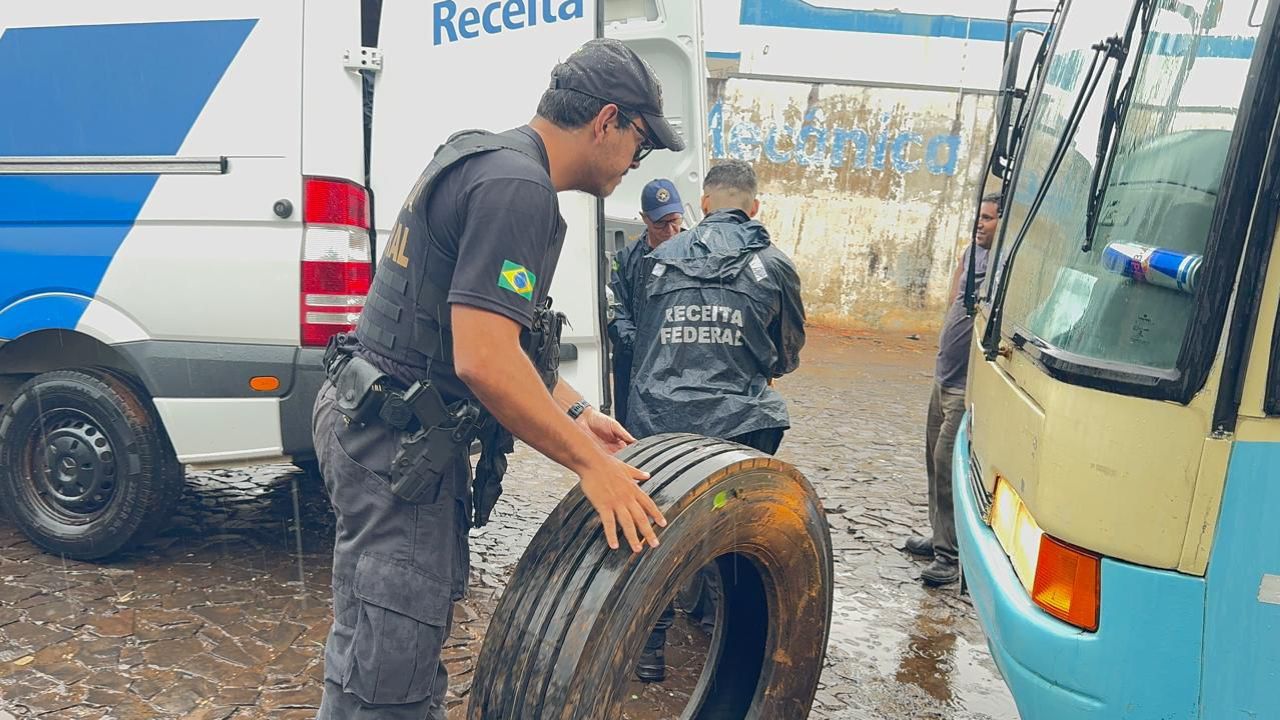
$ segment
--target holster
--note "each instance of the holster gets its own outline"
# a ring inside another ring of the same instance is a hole
[[[522,345],[546,387],[552,390],[558,381],[558,369],[560,361],[560,344],[563,327],[567,324],[567,318],[565,314],[551,309],[552,299],[548,297],[542,304],[535,309],[531,328],[523,332],[521,337]]]
[[[401,441],[390,467],[391,490],[398,497],[412,503],[434,502],[436,493],[448,473],[461,457],[465,457],[480,428],[482,416],[480,407],[475,402],[459,401],[447,406],[438,391],[429,381],[418,381],[402,393],[390,377],[362,358],[351,354],[342,340],[332,340],[325,351],[325,371],[335,386],[338,410],[351,422],[365,424],[379,420],[401,432]]]
[[[514,439],[511,433],[492,417],[486,424],[479,438],[482,445],[481,457],[476,466],[472,489],[472,526],[477,528],[482,527],[488,523],[492,511],[502,493],[502,482],[508,466],[507,455],[514,451]]]
[[[420,427],[417,431],[404,435],[391,467],[391,489],[394,494],[411,503],[432,502],[436,499],[430,491],[439,488],[449,472],[461,458],[465,458],[479,429],[481,415],[479,406],[472,402],[462,401],[446,406],[438,391],[428,381],[418,381],[403,396],[403,401],[411,410]]]

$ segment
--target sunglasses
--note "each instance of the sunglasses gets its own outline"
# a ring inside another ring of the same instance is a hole
[[[640,116],[639,112],[617,102],[574,88],[563,88],[565,89],[618,107],[619,128],[623,121],[627,123],[642,137],[633,157],[633,164],[639,163],[657,148],[658,144],[648,131],[637,124],[633,116]]]
[[[633,157],[633,164],[637,164],[644,160],[650,153],[656,149],[656,143],[644,128],[637,124],[636,120],[627,118],[626,116],[620,113],[620,118],[627,121],[631,128],[635,130],[641,139]]]

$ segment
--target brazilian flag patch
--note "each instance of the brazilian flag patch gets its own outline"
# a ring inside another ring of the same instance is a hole
[[[508,290],[528,300],[532,300],[537,277],[522,265],[505,260],[497,281],[498,287]]]

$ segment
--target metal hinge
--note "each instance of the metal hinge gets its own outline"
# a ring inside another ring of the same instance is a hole
[[[344,51],[343,60],[345,69],[353,71],[369,70],[376,73],[382,69],[383,63],[383,57],[381,52],[378,48],[370,47],[361,47],[357,49]]]

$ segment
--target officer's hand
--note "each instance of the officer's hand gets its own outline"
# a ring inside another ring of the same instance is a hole
[[[600,461],[580,474],[582,491],[599,514],[609,548],[619,548],[617,530],[620,525],[626,540],[634,552],[640,552],[646,541],[650,547],[658,547],[659,541],[650,523],[650,519],[665,528],[666,520],[651,498],[637,484],[649,478],[648,474],[626,464],[612,456],[601,454]]]
[[[605,451],[612,454],[636,442],[635,438],[613,418],[592,408],[588,408],[577,420],[580,426],[584,428],[597,442]]]

